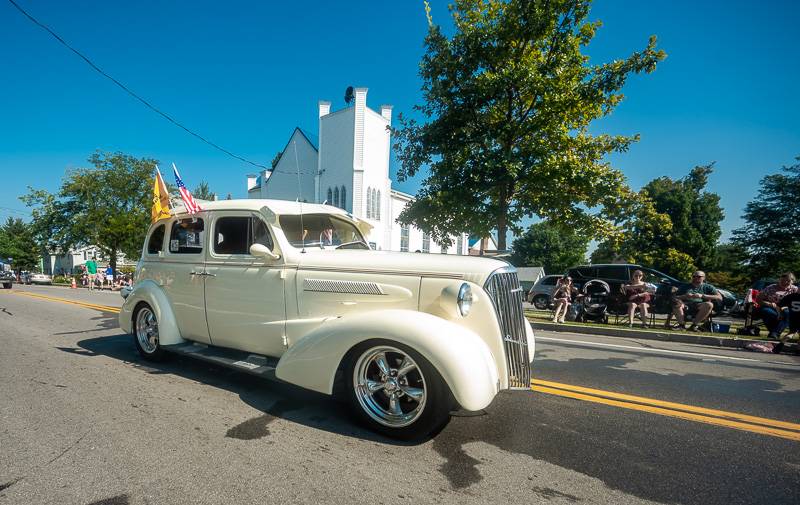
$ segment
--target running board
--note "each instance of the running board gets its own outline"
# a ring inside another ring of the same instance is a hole
[[[217,347],[196,343],[184,343],[180,344],[162,346],[163,350],[176,354],[190,357],[257,376],[266,378],[275,379],[275,369],[278,362],[277,358],[269,357],[237,350]]]

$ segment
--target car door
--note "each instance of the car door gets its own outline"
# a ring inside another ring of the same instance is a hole
[[[167,251],[163,259],[158,262],[160,269],[157,276],[171,303],[179,330],[183,338],[205,343],[210,343],[208,328],[205,315],[204,278],[203,274],[204,270],[206,241],[205,220],[202,213],[199,217],[177,219],[171,223]]]
[[[284,350],[283,338],[285,334],[286,309],[284,297],[284,259],[256,258],[249,253],[250,246],[257,241],[272,250],[275,246],[270,230],[263,220],[249,212],[227,212],[216,215],[212,224],[212,234],[205,274],[205,292],[206,316],[212,342],[217,345],[270,356],[280,356]]]

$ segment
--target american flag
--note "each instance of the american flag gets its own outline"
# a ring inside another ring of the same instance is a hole
[[[173,167],[176,184],[178,188],[187,211],[190,215],[198,212],[202,210],[199,204],[196,203],[189,190],[185,186],[178,172],[176,165],[173,163]]]

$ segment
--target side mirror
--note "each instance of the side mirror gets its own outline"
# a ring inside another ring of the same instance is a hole
[[[257,257],[269,258],[273,260],[278,260],[282,256],[273,252],[263,244],[255,243],[249,249],[250,254]]]

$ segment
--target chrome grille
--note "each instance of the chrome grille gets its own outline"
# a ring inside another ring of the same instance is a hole
[[[523,295],[516,271],[510,271],[503,269],[491,275],[485,284],[485,288],[492,300],[500,326],[503,339],[508,371],[509,388],[529,389],[531,377],[529,355],[522,302]]]

